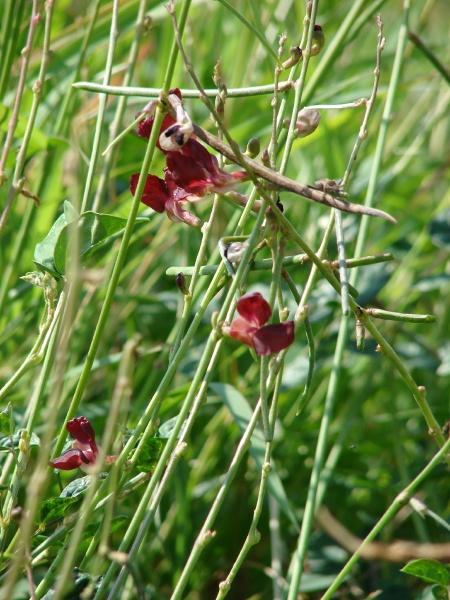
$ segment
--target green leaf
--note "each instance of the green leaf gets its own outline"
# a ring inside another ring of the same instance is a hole
[[[54,497],[47,499],[42,503],[40,515],[40,528],[44,528],[47,523],[63,519],[68,513],[70,508],[79,501],[79,497]]]
[[[162,438],[152,437],[146,441],[145,446],[140,450],[139,458],[136,464],[137,469],[142,472],[152,472],[154,469],[163,449],[165,442]]]
[[[57,279],[60,279],[64,273],[58,270],[57,265],[57,251],[58,241],[68,224],[72,223],[78,219],[78,214],[69,201],[64,201],[64,211],[54,223],[46,237],[41,242],[36,245],[34,253],[34,261],[37,266],[48,272]],[[62,257],[58,256],[60,262]]]
[[[401,570],[401,572],[414,576],[426,582],[438,584],[446,586],[450,585],[450,569],[445,565],[435,560],[423,559],[419,559],[408,562]]]
[[[123,231],[127,223],[127,219],[113,215],[87,211],[79,215],[67,200],[64,204],[64,213],[55,222],[46,237],[36,246],[34,260],[36,264],[57,278],[59,278],[65,274],[66,266],[66,257],[68,241],[68,226],[76,222],[79,226],[80,244],[80,258],[86,257],[118,235]],[[148,222],[148,217],[139,217],[136,222]]]
[[[253,412],[247,401],[237,389],[230,385],[215,382],[210,384],[211,389],[219,396],[230,410],[241,431],[244,431],[250,420]],[[289,501],[280,477],[277,472],[276,467],[272,461],[272,467],[269,474],[268,481],[268,488],[270,493],[278,502],[280,506],[295,527],[298,528],[299,524],[293,509]],[[265,450],[265,444],[263,432],[259,428],[255,428],[254,432],[251,439],[250,453],[259,468],[262,468]]]
[[[178,417],[176,416],[175,416],[162,423],[158,430],[158,435],[160,438],[167,439],[169,438],[175,426]]]
[[[83,476],[85,477],[78,478],[70,482],[62,491],[60,495],[61,498],[74,498],[81,495],[85,493],[85,492],[89,486],[91,480],[91,476]]]

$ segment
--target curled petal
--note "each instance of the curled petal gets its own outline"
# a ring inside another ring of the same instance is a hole
[[[88,419],[84,416],[80,416],[68,421],[66,424],[66,430],[70,433],[71,437],[81,443],[90,445],[95,439],[95,433],[93,428]]]
[[[157,212],[162,213],[165,209],[165,204],[169,197],[169,193],[165,181],[153,175],[148,175],[146,181],[141,199],[142,202]],[[130,190],[133,195],[135,195],[136,190],[139,178],[139,173],[136,173],[131,176],[130,183]]]
[[[261,356],[271,355],[269,354],[277,353],[291,345],[294,340],[294,321],[282,322],[284,323],[266,325],[258,329],[253,336],[253,343],[256,353]]]
[[[77,449],[71,449],[66,452],[60,456],[54,459],[49,463],[55,468],[61,470],[72,470],[80,467],[85,464],[89,464],[89,461],[81,450]]]
[[[193,214],[183,208],[180,202],[173,197],[171,197],[166,203],[166,211],[167,215],[172,221],[185,223],[191,226],[197,227],[201,225],[201,220]]]
[[[242,296],[237,303],[236,307],[239,314],[251,325],[257,328],[261,327],[268,321],[271,316],[272,312],[270,305],[259,292],[254,292]]]
[[[229,328],[224,332],[241,342],[253,348],[254,346],[253,341],[253,337],[256,331],[257,331],[257,327],[252,326],[247,320],[239,316],[232,321],[232,322]]]

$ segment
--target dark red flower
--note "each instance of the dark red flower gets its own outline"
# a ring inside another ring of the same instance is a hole
[[[167,186],[163,180],[153,175],[148,175],[146,181],[143,192],[141,197],[141,201],[158,213],[162,213],[165,209],[165,205],[168,195]],[[139,178],[139,173],[136,173],[131,176],[130,183],[130,191],[134,197],[136,190]]]
[[[95,439],[95,433],[89,421],[86,417],[82,416],[73,419],[67,422],[66,427],[74,441],[71,448],[58,457],[49,462],[52,466],[60,470],[72,470],[81,467],[94,464],[97,458],[98,450]]]
[[[291,345],[294,340],[294,321],[289,321],[277,324],[273,324],[265,325],[271,316],[272,311],[270,306],[260,293],[254,292],[241,297],[238,302],[236,307],[239,314],[225,331],[227,334],[253,348],[259,356],[264,356],[279,352]]]
[[[73,419],[67,422],[66,427],[72,438],[84,444],[93,444],[95,447],[95,433],[89,421],[86,417],[82,416]]]
[[[195,201],[199,199],[198,197],[177,186],[167,173],[165,180],[153,175],[148,175],[146,181],[141,199],[143,203],[149,206],[154,210],[160,213],[166,211],[168,217],[173,221],[182,222],[192,226],[196,226],[200,225],[200,220],[194,215],[183,208],[182,204]],[[130,189],[134,196],[140,174],[135,174],[131,176]]]
[[[247,178],[246,172],[228,173],[220,169],[217,159],[205,147],[192,137],[193,133],[192,121],[184,109],[180,89],[174,89],[169,92],[168,99],[172,112],[164,117],[157,146],[166,156],[166,167],[164,171],[164,180],[154,175],[148,175],[142,195],[141,201],[157,212],[166,212],[170,219],[196,226],[202,224],[197,217],[183,208],[181,204],[198,201],[207,194],[213,192],[222,193],[230,191],[236,183]],[[152,101],[144,110],[149,116],[138,125],[138,134],[142,137],[149,137],[153,126],[156,101]],[[139,174],[133,174],[130,181],[130,191],[135,196]]]
[[[229,191],[235,186],[237,182],[247,179],[247,174],[244,172],[227,173],[220,168],[216,157],[210,153],[204,146],[194,139],[189,139],[178,151],[168,152],[166,160],[167,167],[166,170],[177,185],[181,187],[187,191],[200,197],[212,192],[223,193]]]

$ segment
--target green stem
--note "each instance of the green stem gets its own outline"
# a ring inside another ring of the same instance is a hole
[[[163,88],[132,87],[134,86],[114,86],[110,85],[106,86],[99,84],[81,81],[73,84],[75,88],[98,93],[105,93],[111,95],[151,98],[159,98]],[[265,85],[236,88],[227,88],[227,98],[254,96],[273,94],[274,90],[274,84],[269,84]],[[183,98],[200,98],[200,92],[196,89],[189,89],[181,88],[181,93]],[[288,80],[278,83],[278,92],[284,92],[292,89],[292,82]],[[219,92],[215,87],[203,90],[208,97],[215,98]]]
[[[163,113],[159,105],[156,111],[154,125],[148,143],[140,173],[138,183],[117,256],[108,285],[99,317],[81,374],[66,416],[67,421],[75,415],[84,393],[101,339],[109,314],[115,293],[126,258],[127,253],[138,211],[148,172],[151,168],[154,152],[163,118]],[[169,59],[163,86],[163,92],[167,93],[170,87],[178,52],[178,45],[174,42]],[[58,455],[62,450],[67,434],[65,427],[62,427],[54,450],[54,455]],[[184,0],[182,11],[182,24],[184,25],[191,0]]]
[[[433,315],[429,314],[422,315],[418,314],[412,314],[402,313],[374,308],[363,308],[364,312],[368,315],[380,319],[387,320],[404,322],[421,323],[426,323],[435,322],[437,318]]]
[[[78,78],[80,74],[82,66],[84,62],[89,43],[98,15],[101,0],[95,0],[95,4],[92,6],[87,27],[85,27],[85,32],[77,58],[77,63],[72,76],[72,84],[67,87],[66,92],[60,106],[56,120],[55,131],[57,134],[66,130],[66,119],[74,93],[73,84]]]
[[[33,44],[34,37],[39,21],[39,15],[38,0],[33,0],[31,6],[31,13],[26,42],[21,54],[21,61],[19,79],[17,84],[13,107],[10,119],[8,124],[8,128],[0,159],[0,185],[2,184],[5,175],[4,170],[5,166],[13,140],[14,135],[19,117],[20,109],[25,86],[27,73]],[[0,224],[0,230],[1,230],[4,218],[2,213]]]
[[[107,98],[107,94],[100,94],[97,117],[88,169],[80,210],[81,214],[88,208],[88,201],[92,186],[96,167],[98,159],[102,129],[106,106]],[[114,54],[116,43],[118,36],[118,28],[117,24],[118,20],[119,0],[113,0],[110,31],[107,54],[106,62],[103,80],[103,85],[108,85],[112,71]],[[137,193],[136,197],[141,197]]]
[[[260,41],[269,54],[278,64],[278,56],[276,52],[264,35],[261,31],[257,28],[240,12],[235,8],[226,0],[216,0],[226,8],[244,24]]]
[[[333,413],[334,405],[342,360],[346,342],[346,326],[342,326],[348,322],[348,317],[342,317],[340,330],[338,335],[331,374],[318,437],[311,476],[303,516],[301,529],[294,557],[294,564],[288,594],[288,600],[296,600],[298,595],[305,556],[314,519],[316,497],[328,441],[328,433]]]
[[[256,503],[248,534],[240,551],[227,577],[219,585],[219,591],[215,600],[222,600],[229,592],[232,584],[251,548],[260,541],[261,535],[257,529],[262,512],[264,502],[266,495],[271,465],[271,459],[273,439],[273,434],[266,440],[264,456],[262,463],[260,480]],[[275,386],[273,396],[269,419],[271,432],[273,432],[278,412],[278,403],[280,388],[282,377],[282,369],[280,369]]]
[[[335,597],[335,593],[350,573],[352,569],[359,559],[364,548],[375,539],[387,524],[392,520],[402,507],[406,505],[419,487],[441,461],[450,449],[450,438],[420,473],[416,477],[394,500],[376,524],[365,538],[361,544],[340,572],[332,584],[322,597],[322,600],[330,600]]]
[[[129,85],[133,76],[138,55],[139,46],[144,28],[144,21],[147,4],[147,0],[140,0],[136,19],[135,34],[130,49],[127,61],[127,70],[123,82],[124,85]],[[98,211],[99,206],[107,184],[114,158],[114,153],[105,151],[106,157],[103,164],[103,168],[97,186],[93,206],[93,211]],[[118,102],[114,118],[110,128],[108,149],[114,140],[117,141],[118,132],[121,126],[127,103],[127,97],[121,97]],[[103,94],[101,98],[107,98]],[[105,83],[109,83],[109,79]]]
[[[357,258],[346,259],[346,266],[348,269],[366,265],[370,265],[395,260],[391,252],[378,255],[373,255]],[[301,266],[310,262],[310,257],[304,253],[283,257],[282,262],[282,267],[294,266],[298,265]],[[272,270],[273,262],[271,258],[266,259],[251,261],[250,268],[251,271],[267,270]],[[166,269],[166,275],[171,276],[175,276],[181,273],[185,275],[192,275],[194,271],[195,267],[187,266],[174,266]],[[220,267],[216,265],[206,265],[200,268],[200,275],[205,276],[214,275]],[[338,261],[322,259],[322,263],[328,266],[332,269],[338,268]]]

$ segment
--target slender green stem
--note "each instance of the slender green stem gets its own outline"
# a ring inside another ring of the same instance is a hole
[[[83,213],[87,208],[96,167],[98,161],[102,129],[106,106],[107,98],[107,94],[100,94],[96,123],[95,127],[89,164],[79,213]],[[116,43],[118,36],[118,20],[119,0],[113,0],[110,31],[105,69],[104,71],[103,84],[108,86],[112,71],[114,54]]]
[[[313,465],[302,522],[301,529],[294,557],[293,571],[291,577],[288,595],[288,600],[295,600],[298,594],[308,542],[313,523],[317,488],[319,483],[326,450],[328,442],[328,433],[333,413],[335,399],[341,365],[346,342],[346,328],[341,326],[337,340],[332,369],[317,442]],[[341,323],[347,322],[348,317],[342,317]]]
[[[266,440],[264,456],[262,463],[260,480],[256,503],[252,519],[249,530],[243,545],[227,577],[219,585],[219,590],[216,596],[216,600],[221,600],[226,597],[230,590],[231,586],[251,548],[260,541],[261,535],[257,529],[261,515],[266,494],[271,466],[271,459],[273,439],[273,434]],[[282,376],[282,368],[277,376],[277,380],[274,391],[270,412],[269,420],[271,430],[274,430],[278,410],[278,398]]]
[[[2,153],[0,159],[0,184],[2,184],[5,175],[4,171],[5,165],[12,143],[19,116],[20,109],[25,86],[30,57],[32,49],[34,37],[39,21],[39,9],[37,0],[33,0],[31,6],[31,13],[26,42],[21,54],[21,63],[19,76],[14,103],[10,119],[8,125],[7,135],[2,149]]]
[[[355,259],[351,258],[346,260],[346,265],[348,269],[366,265],[371,265],[394,260],[394,256],[390,253],[386,253],[378,255],[371,255]],[[310,262],[310,257],[304,253],[295,255],[282,257],[282,267],[297,266],[301,266]],[[250,268],[251,271],[265,270],[272,270],[272,266],[273,262],[271,258],[266,259],[251,261]],[[195,267],[187,266],[173,266],[166,269],[166,275],[171,276],[175,276],[179,273],[186,275],[192,275]],[[200,268],[200,275],[207,276],[215,274],[219,267],[215,265],[206,265]],[[338,261],[332,260],[322,259],[323,264],[328,266],[333,270],[338,268]]]
[[[127,253],[138,211],[147,175],[151,167],[155,148],[163,118],[162,110],[159,106],[156,111],[154,125],[147,146],[136,190],[117,256],[108,285],[99,317],[81,374],[73,397],[66,415],[66,419],[71,419],[74,415],[82,398],[86,386],[89,379],[90,373],[110,311],[114,296],[126,258]],[[167,68],[163,86],[164,93],[168,92],[175,66],[178,48],[174,42]],[[54,456],[60,453],[67,435],[64,426],[60,432],[54,451]],[[182,11],[182,18],[183,28],[191,0],[185,0]]]
[[[128,404],[131,393],[130,379],[134,365],[133,357],[136,349],[136,340],[130,340],[125,346],[109,411],[101,446],[91,476],[90,484],[83,499],[79,514],[80,516],[71,534],[70,541],[65,552],[65,558],[62,567],[58,572],[54,596],[54,600],[60,600],[66,590],[66,585],[72,569],[83,531],[89,523],[93,513],[95,492],[98,486],[99,476],[104,464],[106,456],[114,436],[122,404]]]
[[[45,7],[45,15],[44,38],[39,72],[38,77],[33,85],[33,98],[30,111],[21,145],[16,158],[12,184],[10,186],[5,206],[0,217],[0,232],[4,229],[12,207],[14,199],[18,193],[22,191],[23,185],[23,172],[25,165],[28,148],[35,123],[45,81],[45,78],[50,57],[50,51],[51,29],[54,6],[54,0],[47,0]],[[0,179],[3,169],[3,165],[0,169]],[[31,46],[26,52],[31,52]],[[27,66],[24,70],[26,75]]]
[[[81,81],[73,84],[75,88],[98,93],[105,93],[111,95],[151,98],[158,98],[162,92],[162,88],[134,87],[130,86],[105,86],[94,83]],[[274,90],[274,84],[269,84],[265,85],[236,88],[227,88],[227,98],[243,97],[273,94]],[[181,88],[181,93],[183,98],[200,98],[200,92],[196,89],[191,89]],[[284,92],[290,90],[293,86],[291,81],[278,82],[278,92]],[[217,88],[208,88],[203,91],[208,97],[215,98],[218,92]]]
[[[408,314],[374,308],[365,308],[364,311],[367,315],[380,319],[404,322],[423,323],[428,323],[436,321],[436,317],[433,315]]]
[[[351,28],[354,24],[357,17],[361,10],[366,4],[368,0],[356,0],[352,4],[349,10],[332,40],[328,42],[313,73],[305,87],[304,97],[305,105],[311,99],[319,82],[324,81],[326,72],[329,70],[336,59],[342,52],[342,48]],[[365,23],[361,22],[360,27]]]
[[[123,82],[124,85],[129,85],[132,79],[134,72],[138,55],[139,46],[144,28],[144,21],[147,4],[147,0],[140,0],[136,19],[135,34],[130,49],[127,61],[127,70]],[[93,210],[97,212],[108,181],[114,158],[114,153],[105,151],[106,157],[104,161],[102,170],[96,190],[93,206]],[[111,148],[113,140],[117,142],[118,133],[121,126],[127,103],[127,97],[120,97],[118,101],[114,118],[110,128],[108,149]],[[109,84],[109,79],[103,83]],[[107,97],[103,94],[100,99]]]
[[[295,83],[295,89],[294,102],[290,119],[287,136],[280,165],[279,172],[283,175],[286,170],[288,161],[296,135],[296,127],[297,117],[301,104],[311,52],[312,41],[318,8],[318,0],[313,0],[307,4],[307,14],[305,18],[305,24],[302,43],[303,56],[299,78]],[[306,47],[303,45],[306,40]]]
[[[72,77],[72,83],[78,79],[84,62],[90,39],[97,19],[101,0],[95,0],[95,2],[92,6],[87,27],[85,28],[85,32],[77,58],[77,62]],[[69,85],[66,90],[65,94],[60,106],[56,120],[55,130],[57,134],[65,131],[69,109],[73,99],[74,90],[73,85]]]
[[[359,547],[339,573],[335,580],[322,597],[322,600],[330,600],[335,597],[336,592],[350,573],[352,569],[359,559],[362,551],[367,545],[375,539],[384,528],[395,516],[403,506],[408,503],[416,491],[433,470],[443,459],[450,449],[450,439],[445,442],[441,449],[437,452],[433,458],[416,477],[394,500],[365,538]]]
[[[271,55],[276,62],[278,62],[278,56],[276,52],[264,35],[260,30],[256,27],[240,12],[231,4],[226,0],[216,0],[235,16],[256,36],[267,51],[269,55]]]

